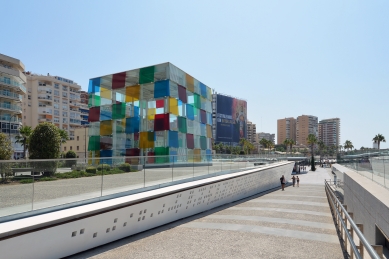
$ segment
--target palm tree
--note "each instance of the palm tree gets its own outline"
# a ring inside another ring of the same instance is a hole
[[[269,153],[270,155],[270,151],[272,150],[273,147],[274,149],[274,145],[272,141],[268,140],[267,147],[268,145]]]
[[[26,151],[28,148],[29,138],[32,132],[32,128],[29,126],[22,126],[19,130],[19,135],[14,138],[16,139],[15,143],[18,143],[22,145],[23,146],[23,150],[24,158],[26,158]]]
[[[373,139],[374,142],[378,144],[378,150],[380,150],[380,142],[386,142],[385,137],[381,134],[377,134]]]
[[[345,147],[343,148],[349,150],[354,148],[354,147],[351,141],[350,140],[346,140],[343,146]]]
[[[290,148],[290,152],[292,152],[292,146],[296,144],[295,140],[291,139],[290,138],[288,142],[290,143],[288,143]]]
[[[313,134],[309,134],[307,138],[307,142],[310,147],[311,151],[311,170],[314,171],[315,171],[315,167],[314,154],[314,146],[317,142],[317,139],[315,135]]]
[[[323,141],[321,140],[320,139],[317,143],[319,148],[320,162],[322,159],[322,155],[324,148],[325,150],[325,145]]]
[[[268,140],[264,138],[262,138],[259,142],[260,145],[265,148],[268,147]]]
[[[287,138],[283,141],[283,143],[286,147],[287,151],[289,146],[290,146],[290,142],[291,140]],[[290,151],[291,154],[291,147],[289,151]]]

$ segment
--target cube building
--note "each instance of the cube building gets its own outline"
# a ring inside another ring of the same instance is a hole
[[[131,157],[147,156],[147,163],[188,162],[205,162],[210,160],[212,145],[212,93],[210,88],[201,82],[170,63],[161,64],[90,79],[88,91],[89,97],[89,143],[88,148],[90,161],[99,161],[97,158],[122,157],[127,162],[132,162]],[[105,163],[110,159],[104,159]]]

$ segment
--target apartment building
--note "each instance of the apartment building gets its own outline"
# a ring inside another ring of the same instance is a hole
[[[26,77],[23,73],[25,68],[24,64],[20,60],[1,54],[0,55],[0,128],[1,132],[6,134],[10,137],[14,152],[14,158],[19,158],[23,157],[23,147],[19,144],[15,144],[15,136],[19,134],[19,128],[22,124],[23,113],[22,104],[23,97],[26,93]]]
[[[74,131],[74,139],[70,140],[63,144],[61,148],[63,152],[67,152],[67,151],[71,150],[75,152],[78,158],[84,158],[89,155],[88,154],[88,129],[87,127],[84,127],[80,128],[76,128]]]
[[[320,121],[319,124],[319,138],[326,146],[330,146],[334,145],[335,146],[339,146],[340,144],[340,119],[338,118],[332,118],[330,119],[325,119]]]
[[[286,118],[277,120],[277,144],[283,144],[284,140],[288,138],[288,139],[292,139],[296,141],[296,119],[292,117],[288,117],[290,118]]]
[[[258,141],[258,144],[261,139],[265,139],[272,142],[274,145],[275,143],[275,134],[268,133],[262,132],[258,133],[256,133],[257,137],[257,143]]]
[[[307,139],[309,134],[313,134],[314,135],[318,138],[318,117],[310,115],[302,115],[297,117],[296,124],[296,144],[299,145],[303,145],[308,146]]]
[[[56,76],[34,74],[26,71],[27,81],[27,91],[26,98],[24,98],[23,107],[25,114],[23,118],[23,124],[35,128],[39,123],[46,122],[50,122],[58,127],[67,131],[69,135],[70,140],[74,140],[76,136],[74,132],[76,128],[81,127],[81,114],[80,110],[81,104],[80,92],[81,86],[71,80]]]
[[[250,143],[255,144],[257,143],[256,130],[256,124],[252,123],[251,121],[247,121],[247,139]]]

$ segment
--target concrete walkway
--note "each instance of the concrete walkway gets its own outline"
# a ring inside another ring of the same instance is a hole
[[[324,180],[329,178],[329,169],[319,168],[316,172],[308,172],[300,174],[300,187],[288,186],[285,191],[277,190],[233,203],[136,235],[75,255],[69,258],[203,258],[340,258],[344,258],[329,208],[324,189]]]

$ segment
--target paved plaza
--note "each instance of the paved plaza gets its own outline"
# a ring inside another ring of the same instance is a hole
[[[330,169],[319,168],[314,172],[303,172],[299,175],[300,181],[300,187],[294,187],[290,185],[283,191],[277,189],[239,201],[169,224],[69,257],[73,259],[86,258],[102,259],[108,258],[230,258],[344,258],[330,211],[324,188],[324,179],[330,179]]]

